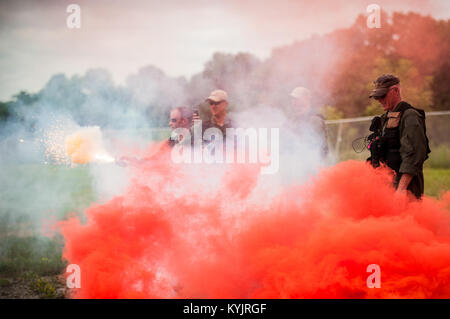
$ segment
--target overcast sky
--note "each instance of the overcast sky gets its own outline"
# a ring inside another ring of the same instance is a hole
[[[249,52],[263,58],[270,55],[272,48],[304,39],[314,34],[323,34],[336,29],[350,26],[359,14],[365,14],[369,3],[377,3],[386,11],[413,11],[447,20],[450,16],[450,1],[446,0],[339,0],[327,1],[279,0],[193,0],[141,1],[137,0],[117,1],[112,0],[68,1],[62,0],[48,1],[0,0],[0,100],[6,100],[22,89],[37,93],[53,74],[63,72],[70,76],[74,74],[82,74],[89,68],[102,67],[110,70],[116,83],[122,83],[128,75],[147,65],[155,65],[171,76],[190,76],[202,70],[204,63],[217,51],[232,53]],[[71,2],[81,6],[81,29],[70,29],[65,25],[68,14],[65,9]]]

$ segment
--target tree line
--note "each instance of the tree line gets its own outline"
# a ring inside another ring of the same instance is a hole
[[[289,105],[289,93],[295,86],[305,86],[313,92],[313,104],[329,119],[379,114],[383,112],[375,101],[368,99],[368,94],[372,88],[372,82],[381,73],[393,73],[400,77],[404,96],[413,106],[427,110],[450,110],[450,94],[449,90],[450,76],[450,33],[449,20],[439,20],[413,12],[405,13],[395,12],[389,15],[382,11],[381,28],[369,29],[366,24],[366,17],[360,14],[351,27],[337,30],[322,36],[314,35],[307,39],[273,49],[269,58],[262,60],[249,53],[228,54],[217,52],[205,65],[203,71],[187,79],[183,77],[171,78],[155,66],[146,66],[128,77],[124,85],[115,85],[109,72],[103,69],[88,70],[84,75],[76,75],[69,78],[63,74],[53,75],[43,89],[36,93],[21,91],[9,101],[0,102],[0,121],[4,122],[8,120],[24,121],[29,113],[54,111],[68,113],[79,125],[94,125],[118,127],[143,124],[142,119],[154,126],[167,126],[168,113],[173,106],[184,105],[197,107],[212,89],[224,89],[229,93],[231,110],[247,109],[260,105],[266,105],[287,109]]]

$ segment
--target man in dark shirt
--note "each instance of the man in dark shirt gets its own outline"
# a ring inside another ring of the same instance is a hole
[[[223,150],[222,154],[224,154],[226,147],[226,140],[227,128],[233,128],[232,121],[227,117],[228,99],[228,94],[223,90],[213,90],[205,100],[209,107],[211,114],[211,118],[202,122],[201,130],[203,147],[209,149],[211,155],[215,155],[217,146],[222,144]],[[195,131],[196,121],[201,119],[198,114],[194,114],[194,133]],[[216,134],[219,132],[212,130],[207,129],[218,129],[222,135],[222,139]],[[234,139],[235,145],[236,147],[236,139]],[[221,157],[218,152],[217,156]],[[194,141],[194,147],[196,145]]]
[[[226,135],[226,128],[231,128],[232,124],[230,120],[226,115],[228,104],[228,96],[226,92],[222,90],[214,90],[209,95],[206,100],[209,104],[212,117],[202,123],[203,125],[203,132],[207,129],[212,127],[217,128],[222,132],[224,140]]]
[[[425,112],[410,105],[402,100],[400,85],[400,81],[395,75],[384,74],[374,81],[375,88],[371,93],[369,97],[374,98],[382,105],[386,113],[381,116],[381,122],[382,132],[381,137],[382,161],[396,172],[394,184],[398,191],[410,191],[416,198],[420,198],[424,192],[423,163],[427,158],[430,151],[426,134],[425,119]]]

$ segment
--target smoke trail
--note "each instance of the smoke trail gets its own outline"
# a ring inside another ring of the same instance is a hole
[[[172,164],[163,152],[136,169],[134,178],[126,193],[100,205],[94,205],[86,211],[87,223],[82,225],[76,217],[59,224],[66,243],[64,254],[67,261],[80,265],[82,288],[74,291],[74,297],[85,298],[374,298],[448,298],[450,294],[450,193],[446,193],[440,201],[426,197],[421,201],[410,201],[405,194],[397,194],[390,184],[392,176],[386,169],[375,170],[364,163],[349,161],[322,170],[317,177],[301,184],[274,190],[277,195],[273,196],[258,186],[259,180],[258,167],[244,164],[226,167]],[[368,264],[378,264],[381,268],[381,289],[371,289],[366,286]]]
[[[69,169],[70,163],[77,162],[67,152],[66,137],[78,136],[79,145],[72,143],[73,151],[83,147],[80,162],[90,160],[89,156],[83,159],[90,147],[98,148],[98,143],[102,143],[111,156],[117,155],[110,146],[116,140],[116,136],[120,135],[122,144],[127,145],[120,150],[129,150],[138,145],[148,142],[149,136],[142,132],[143,127],[147,128],[153,118],[147,113],[150,108],[153,114],[164,114],[177,97],[172,96],[171,100],[166,102],[155,91],[154,86],[148,88],[152,77],[143,71],[131,77],[131,85],[141,85],[141,87],[122,87],[114,84],[108,71],[100,69],[90,69],[83,75],[77,75],[69,78],[62,74],[53,75],[41,91],[35,94],[29,94],[22,92],[16,97],[9,117],[0,123],[0,164],[2,168],[0,175],[1,198],[0,203],[0,219],[5,233],[15,235],[20,234],[29,235],[40,232],[43,220],[60,220],[67,214],[74,211],[81,212],[94,201],[103,201],[123,192],[123,188],[127,186],[127,177],[122,170],[113,165],[87,165]],[[91,135],[100,133],[80,133],[84,126],[102,126],[105,140],[101,141],[101,135],[92,146],[81,142],[94,141]],[[144,105],[140,103],[138,97],[144,86],[149,97]],[[110,157],[104,157],[103,162],[111,161]],[[171,82],[165,83],[167,91]],[[87,138],[82,138],[82,134],[87,134]]]

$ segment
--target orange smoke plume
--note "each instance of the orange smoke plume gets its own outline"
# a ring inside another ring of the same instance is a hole
[[[104,149],[102,138],[102,134],[99,127],[85,127],[66,137],[65,142],[66,150],[73,163],[84,164],[95,161],[98,162],[113,162],[114,160]]]
[[[276,190],[276,195],[269,194],[258,186],[258,167],[240,164],[225,168],[208,166],[175,164],[155,157],[139,168],[128,192],[105,203],[93,205],[86,211],[87,223],[82,225],[78,218],[72,218],[59,224],[65,240],[64,256],[69,263],[78,264],[81,270],[81,288],[74,290],[74,297],[83,298],[450,298],[450,192],[445,193],[440,200],[426,197],[421,201],[412,201],[404,194],[399,194],[390,186],[391,174],[385,169],[374,169],[362,162],[348,161],[323,170],[311,181],[297,186]],[[381,270],[381,288],[367,288],[366,279],[371,274],[366,271],[369,264],[378,264]]]

